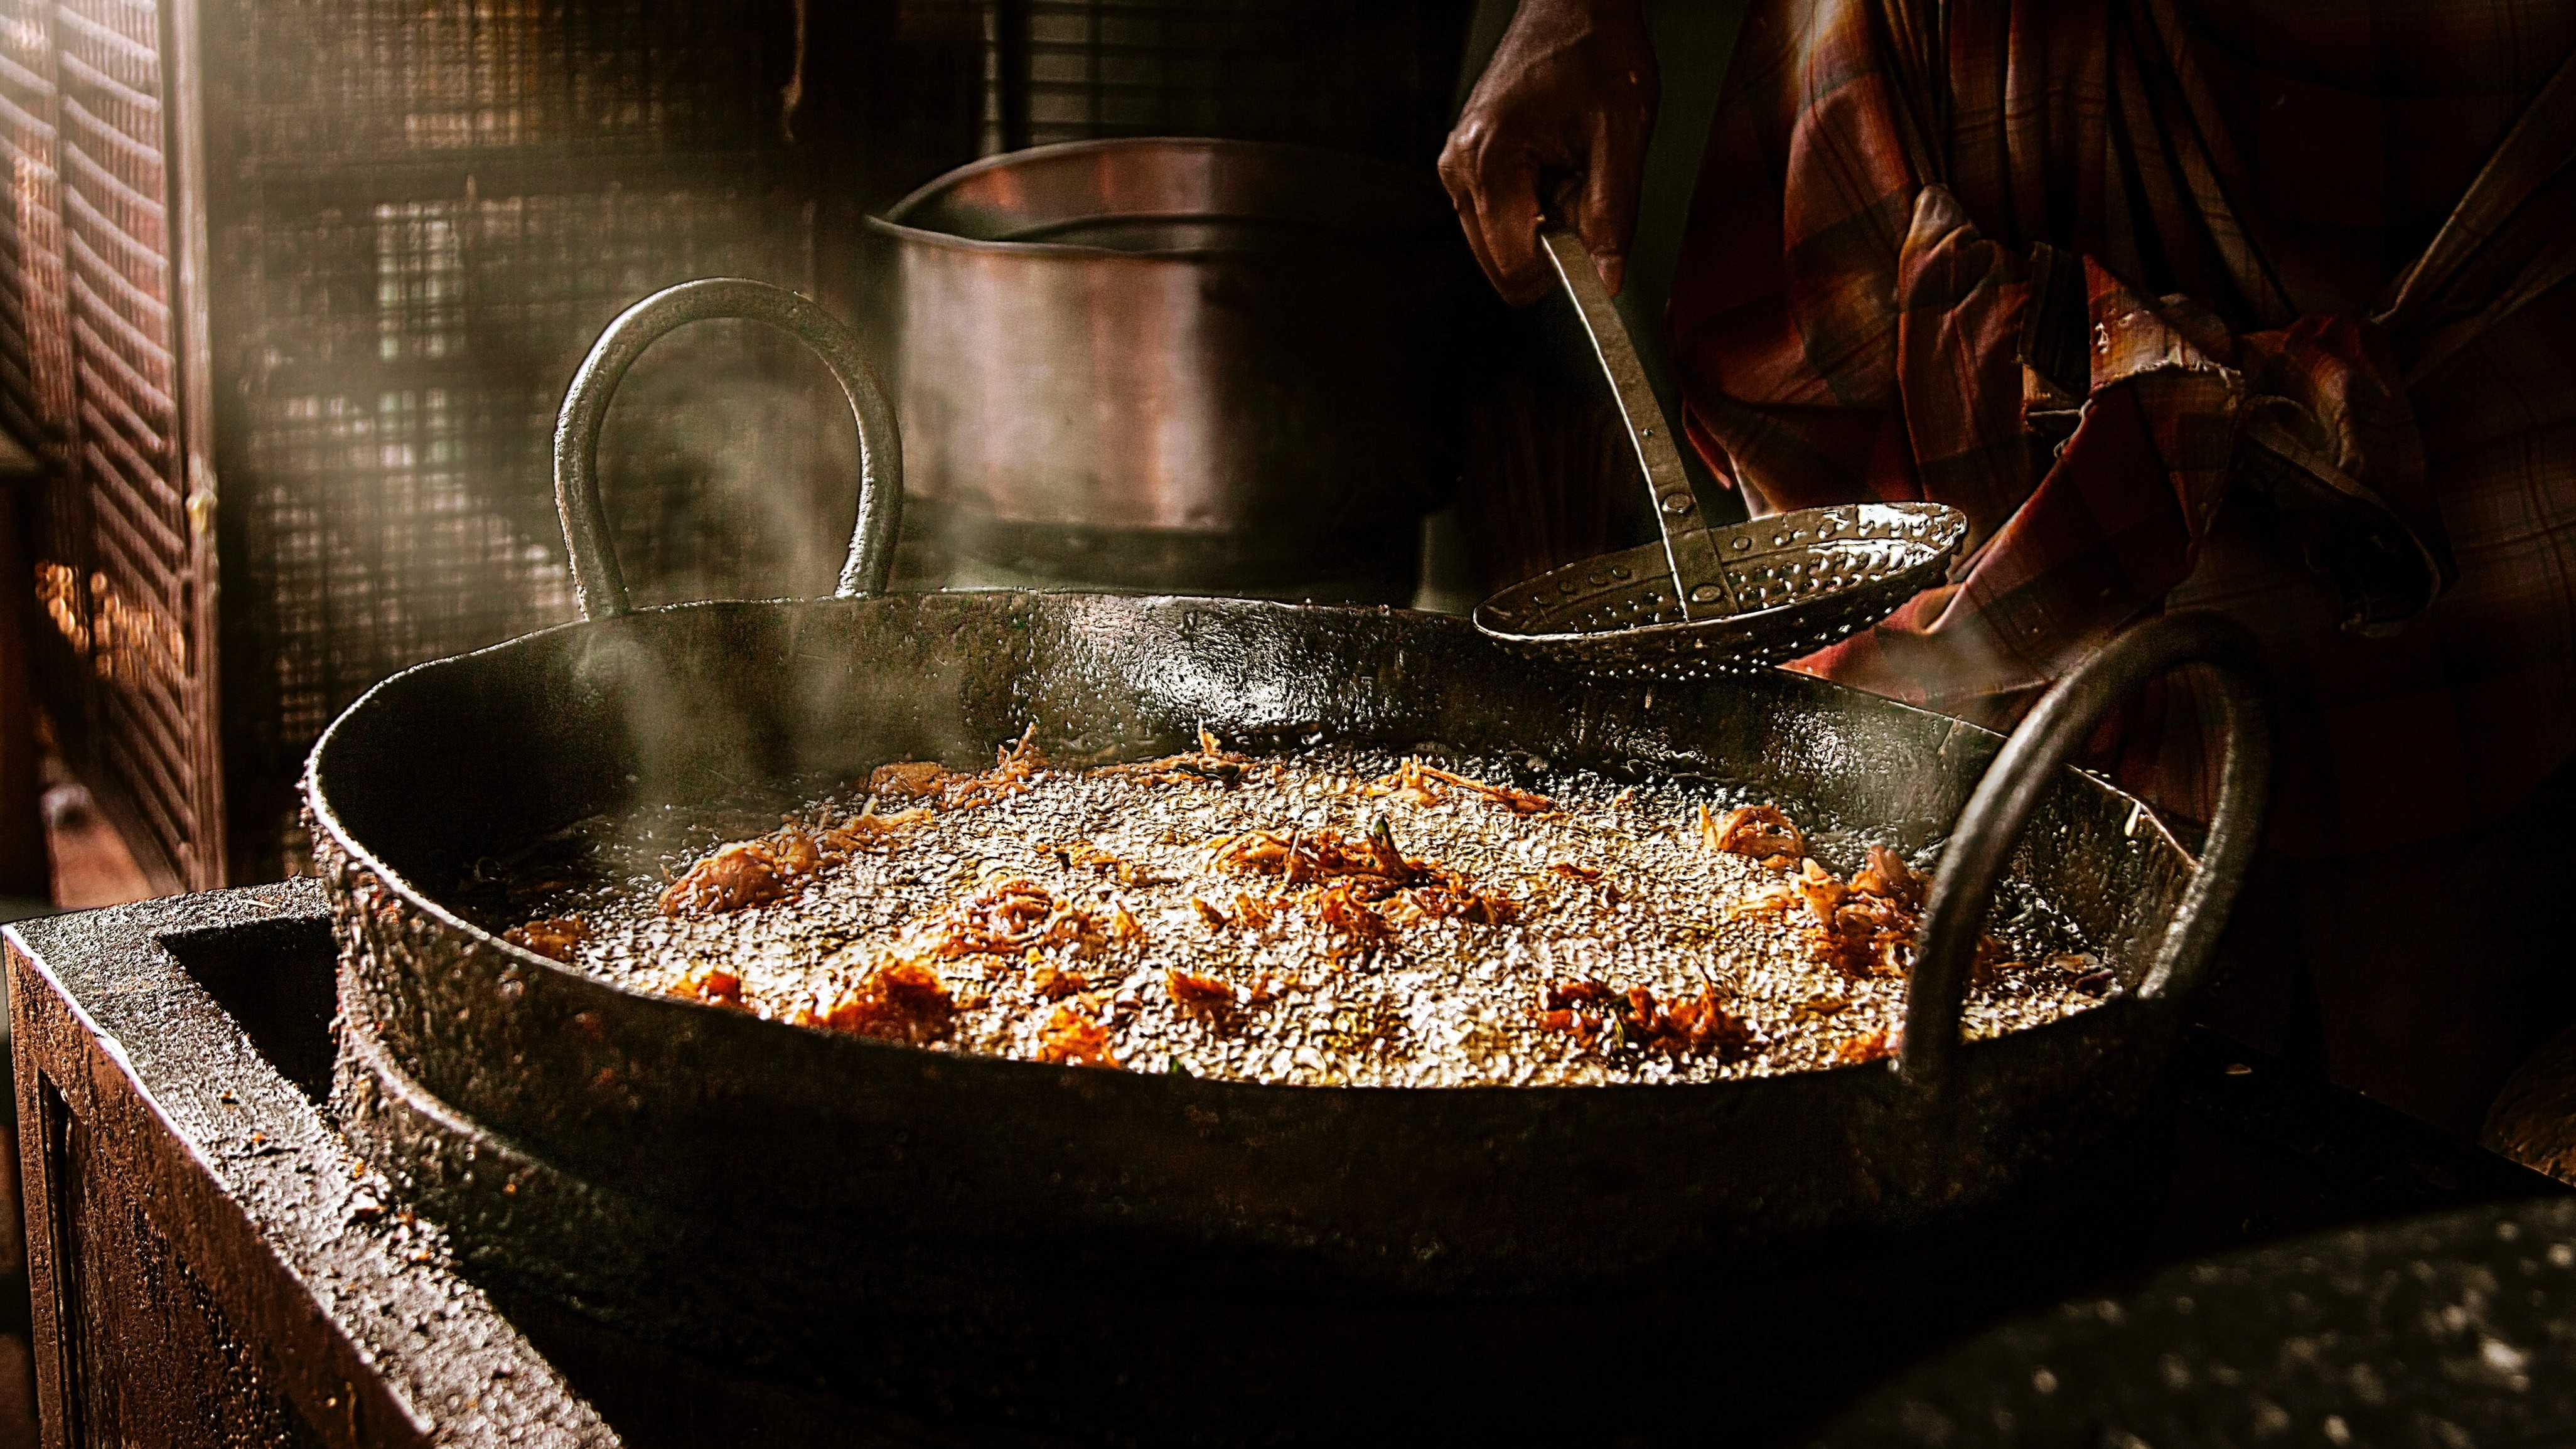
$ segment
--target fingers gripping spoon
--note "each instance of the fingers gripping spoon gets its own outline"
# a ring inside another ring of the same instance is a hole
[[[1652,499],[1661,541],[1570,564],[1505,588],[1478,605],[1472,620],[1487,635],[1610,677],[1689,677],[1765,666],[1815,651],[1884,619],[1913,594],[1940,581],[1968,534],[1966,515],[1932,503],[1866,503],[1800,510],[1712,528],[1686,474],[1675,441],[1621,318],[1575,231],[1552,223],[1541,230],[1541,245],[1580,314],[1615,395]]]

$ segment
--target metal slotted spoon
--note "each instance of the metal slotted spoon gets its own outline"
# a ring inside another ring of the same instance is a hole
[[[1611,298],[1572,228],[1550,225],[1541,231],[1542,246],[1575,304],[1612,386],[1651,494],[1662,541],[1569,564],[1503,589],[1476,607],[1472,622],[1489,636],[1608,677],[1686,678],[1765,666],[1814,652],[1885,618],[1914,594],[1941,581],[1968,534],[1968,517],[1957,509],[1933,503],[1864,503],[1793,511],[1712,528],[1684,470],[1663,413]]]

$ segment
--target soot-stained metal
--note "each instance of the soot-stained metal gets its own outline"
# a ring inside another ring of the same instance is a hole
[[[1780,671],[1686,681],[1605,682],[1511,653],[1460,620],[1404,612],[1201,599],[998,592],[678,606],[590,620],[396,675],[343,715],[313,752],[305,786],[342,954],[335,1102],[359,1151],[409,1185],[462,1246],[644,1338],[711,1343],[787,1377],[873,1389],[934,1367],[973,1306],[1006,1303],[1003,1264],[1054,1261],[1080,1294],[1141,1294],[1211,1274],[1286,1304],[1357,1293],[1455,1299],[1575,1291],[1678,1271],[1708,1272],[1970,1216],[2036,1170],[2095,1144],[2136,1106],[2167,1050],[2258,828],[2265,754],[2258,708],[2236,709],[2229,798],[2202,867],[2138,801],[2061,765],[2098,712],[2162,669],[2194,659],[2242,676],[2242,638],[2185,616],[2114,652],[1988,780],[2001,738],[1959,722]],[[1151,1075],[917,1051],[627,990],[501,942],[440,900],[480,862],[602,811],[910,759],[976,762],[1028,729],[1052,760],[1095,763],[1175,752],[1207,728],[1249,748],[1300,742],[1527,753],[1612,775],[1682,777],[1781,805],[1815,835],[1918,851],[1943,839],[1975,790],[1951,910],[1971,940],[1990,873],[2007,868],[2095,944],[2120,985],[2099,1009],[1967,1047],[1912,1030],[1902,1062],[1728,1082],[1640,1087],[1341,1089]],[[919,1326],[913,1349],[853,1356],[850,1343],[886,1344],[890,1326]],[[1037,1333],[1039,1323],[996,1307],[977,1332]]]
[[[330,995],[285,965],[329,942],[322,891],[307,880],[22,922],[10,928],[9,991],[27,1176],[40,1410],[57,1443],[520,1444],[614,1449],[621,1441],[476,1286],[459,1275],[447,1239],[356,1156],[314,1097],[329,1073]]]

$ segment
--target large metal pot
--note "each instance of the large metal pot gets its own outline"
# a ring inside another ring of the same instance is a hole
[[[1115,585],[1241,589],[1352,572],[1355,559],[1413,550],[1412,520],[1433,505],[1454,471],[1453,309],[1466,301],[1464,256],[1449,203],[1432,180],[1360,156],[1213,138],[1082,141],[996,156],[936,179],[869,223],[892,244],[901,415],[914,493],[954,550],[1017,570]]]
[[[1767,1256],[1831,1251],[1979,1211],[2043,1168],[2100,1141],[2140,1101],[2169,1045],[2258,834],[2266,741],[2241,629],[2185,615],[2123,639],[2049,697],[2014,739],[1784,671],[1681,683],[1600,683],[1510,654],[1460,620],[1400,611],[1084,594],[882,595],[901,474],[885,412],[848,333],[805,302],[751,282],[704,282],[657,295],[618,319],[575,381],[558,438],[559,495],[585,620],[394,676],[336,720],[312,753],[306,791],[342,948],[337,1106],[347,1132],[489,1271],[643,1335],[847,1388],[1009,1394],[1041,1363],[1121,1364],[1118,1324],[1223,1294],[1235,1313],[1367,1295],[1511,1297],[1678,1271],[1727,1282]],[[889,758],[975,759],[1028,725],[1061,758],[1130,757],[1173,749],[1203,725],[1248,742],[1310,738],[1540,755],[1558,766],[1684,775],[1781,803],[1847,857],[1874,840],[1916,849],[1950,835],[1931,896],[1900,1063],[1705,1084],[1587,1088],[1332,1089],[1070,1068],[889,1046],[620,988],[505,943],[455,906],[478,863],[598,811],[707,794],[745,776],[856,775]],[[618,376],[651,338],[697,316],[753,315],[815,337],[860,411],[866,473],[859,535],[840,598],[630,609],[589,472],[599,422]],[[2190,660],[2219,668],[2231,731],[2221,814],[2198,862],[2135,799],[2062,765],[2109,706],[2145,680]],[[1988,892],[2007,869],[2069,915],[2122,983],[2098,1008],[1995,1040],[1959,1041],[1959,994]],[[1114,1369],[1189,1384],[1196,1361]]]

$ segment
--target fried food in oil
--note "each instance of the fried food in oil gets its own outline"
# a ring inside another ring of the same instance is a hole
[[[670,994],[736,1009],[747,1009],[743,996],[743,979],[737,972],[719,965],[705,965],[683,974],[668,987]]]
[[[1068,1004],[1057,1009],[1042,1033],[1038,1059],[1044,1062],[1073,1065],[1084,1065],[1117,1069],[1120,1064],[1110,1049],[1108,1029],[1077,1005]]]
[[[1444,803],[1452,790],[1479,797],[1517,814],[1534,814],[1554,809],[1554,803],[1545,796],[1479,781],[1429,765],[1419,758],[1408,758],[1398,769],[1364,786],[1362,793],[1371,797],[1395,797],[1417,805],[1438,805]]]
[[[882,765],[869,774],[868,792],[880,800],[905,801],[933,798],[937,795],[940,782],[949,772],[937,762],[906,761]]]
[[[954,1023],[956,1004],[948,988],[931,967],[913,959],[895,959],[881,964],[826,1005],[800,1015],[798,1023],[870,1038],[918,1046],[947,1036]]]
[[[1039,999],[1052,1001],[1083,993],[1091,989],[1091,983],[1085,973],[1061,968],[1046,962],[1031,968],[1029,976],[1030,991]]]
[[[1115,879],[1119,884],[1129,886],[1164,883],[1161,878],[1130,861],[1088,842],[1075,841],[1040,844],[1037,849],[1038,854],[1054,858],[1060,865],[1086,870]]]
[[[1883,846],[1871,845],[1863,868],[1847,884],[1811,857],[1801,859],[1788,879],[1730,905],[1729,918],[1770,917],[1796,923],[1811,956],[1853,978],[1911,976],[1914,943],[1921,927],[1920,911],[1926,883],[1899,855]],[[2006,960],[2008,950],[1991,936],[1980,936],[1972,965],[1972,981],[1983,984],[2020,964]],[[1710,836],[1709,821],[1703,816],[1703,838]]]
[[[1696,997],[1659,999],[1649,988],[1640,985],[1619,993],[1598,979],[1563,979],[1542,989],[1538,1006],[1541,1024],[1547,1030],[1568,1033],[1584,1046],[1611,1049],[1626,1047],[1673,1056],[1738,1053],[1755,1040],[1750,1027],[1724,1009],[1713,987],[1704,987]]]
[[[1047,767],[1044,755],[1034,744],[1034,725],[1017,742],[999,749],[994,769],[982,773],[952,772],[936,762],[906,761],[881,765],[870,773],[867,791],[882,802],[924,802],[944,811],[988,804],[1025,789],[1027,782]]]
[[[700,861],[664,891],[659,902],[665,915],[711,914],[738,910],[784,898],[794,889],[796,881],[822,863],[810,836],[800,832],[782,832],[778,838],[730,843]]]
[[[1204,783],[1237,785],[1254,762],[1246,755],[1224,751],[1215,735],[1203,730],[1199,734],[1200,750],[1135,763],[1105,767],[1094,773],[1107,778],[1125,778],[1148,784],[1177,785]]]
[[[1889,900],[1908,910],[1917,910],[1922,906],[1925,883],[1898,854],[1882,845],[1873,844],[1867,847],[1865,867],[1853,876],[1852,889],[1859,893]]]
[[[1283,832],[1258,830],[1209,842],[1209,858],[1218,868],[1279,876],[1286,884],[1323,883],[1263,908],[1270,913],[1283,908],[1309,910],[1358,949],[1388,936],[1390,921],[1456,918],[1484,924],[1506,924],[1518,918],[1519,904],[1499,893],[1479,889],[1460,872],[1405,855],[1395,841],[1388,821],[1380,815],[1363,843],[1329,828]],[[1392,901],[1383,913],[1374,907]]]
[[[1030,781],[1047,768],[1047,760],[1034,743],[1036,728],[1033,723],[1016,743],[998,749],[995,768],[980,774],[945,775],[937,781],[936,806],[942,813],[988,805],[1025,791]]]
[[[1836,1048],[1836,1059],[1843,1065],[1861,1065],[1888,1059],[1901,1051],[1902,1032],[1880,1029],[1845,1040]]]
[[[589,925],[578,916],[538,918],[505,931],[502,936],[508,942],[559,962],[571,961],[574,951],[592,935]]]
[[[688,952],[643,981],[694,1001],[912,1046],[1251,1080],[1419,1083],[1690,1080],[1876,1061],[1893,1051],[1928,882],[1901,855],[1875,844],[1847,879],[1816,859],[1798,822],[1772,804],[1713,809],[1666,786],[1525,791],[1412,756],[1343,764],[1244,756],[1203,735],[1196,751],[1086,771],[1051,767],[1028,732],[975,774],[907,761],[871,771],[867,811],[809,810],[769,834],[709,848],[645,905],[656,925],[646,937],[627,906],[525,893],[545,913],[510,930],[511,940],[585,970],[649,940]],[[2083,954],[2033,952],[2022,969],[1991,939],[1980,942],[1966,1026],[1972,1036],[2098,1000],[2098,964]]]
[[[1229,1012],[1238,1005],[1236,987],[1220,978],[1170,967],[1166,973],[1166,985],[1175,1002],[1185,1009],[1207,1013]]]
[[[1698,817],[1703,842],[1715,850],[1757,858],[1782,858],[1794,862],[1808,855],[1808,845],[1801,831],[1781,810],[1769,805],[1748,805],[1731,810],[1722,817],[1714,817],[1706,805],[1700,807]]]
[[[1018,956],[1032,950],[1067,947],[1077,955],[1089,955],[1107,939],[1101,924],[1086,910],[1059,902],[1046,887],[1021,877],[998,877],[988,881],[970,897],[920,925],[909,937],[919,950],[942,960],[977,955]]]
[[[930,822],[930,810],[917,809],[889,815],[864,812],[822,830],[791,819],[770,837],[728,844],[700,860],[662,893],[659,902],[662,913],[669,916],[712,915],[769,903],[792,896],[806,878],[829,866],[844,863],[854,852],[887,848],[902,832]]]

